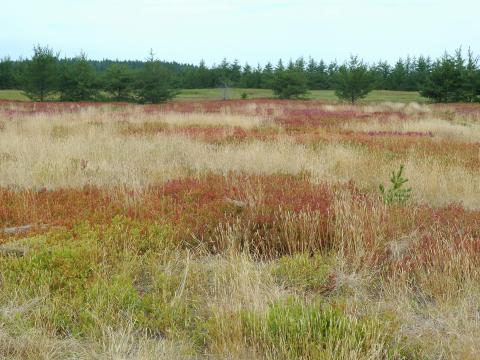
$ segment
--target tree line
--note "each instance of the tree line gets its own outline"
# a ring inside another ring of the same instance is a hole
[[[229,87],[272,89],[279,98],[303,97],[309,90],[334,90],[339,98],[353,102],[365,96],[373,89],[386,90],[418,91],[424,96],[436,102],[480,102],[480,71],[478,58],[469,50],[465,57],[460,48],[452,54],[446,53],[436,61],[426,57],[400,59],[393,65],[383,61],[369,64],[354,56],[342,64],[300,58],[285,64],[280,59],[275,65],[268,63],[264,66],[241,65],[237,60],[229,62],[225,59],[219,64],[208,67],[203,60],[197,65],[159,61],[152,52],[145,61],[89,60],[83,52],[74,58],[61,58],[51,47],[36,45],[30,59],[11,60],[8,56],[0,61],[0,89],[20,89],[33,100],[43,101],[54,98],[63,101],[133,101],[141,103],[157,103],[171,99],[182,89]]]

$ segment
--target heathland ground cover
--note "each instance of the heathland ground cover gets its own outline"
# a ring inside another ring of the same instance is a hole
[[[451,105],[387,102],[346,105],[312,101],[287,101],[259,99],[226,101],[181,101],[158,105],[1,102],[0,111],[0,357],[18,359],[160,359],[235,358],[242,359],[474,359],[480,357],[478,308],[480,293],[480,105]],[[403,165],[411,196],[403,202],[385,202],[378,187]]]

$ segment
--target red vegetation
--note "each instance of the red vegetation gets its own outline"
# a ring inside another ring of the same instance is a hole
[[[189,178],[170,181],[164,185],[153,186],[139,193],[128,189],[107,189],[103,188],[65,189],[38,192],[28,191],[15,192],[7,189],[0,189],[0,228],[33,224],[70,228],[80,221],[87,221],[93,224],[108,224],[115,216],[120,215],[150,223],[155,222],[170,224],[178,241],[188,246],[201,245],[212,252],[224,250],[227,245],[219,232],[220,228],[236,224],[243,235],[236,246],[247,246],[259,255],[276,256],[297,251],[312,251],[341,246],[333,242],[341,236],[346,243],[345,253],[358,258],[357,246],[349,247],[349,230],[361,235],[364,249],[364,264],[384,268],[390,272],[410,271],[444,262],[460,253],[467,260],[477,262],[480,257],[480,211],[467,210],[456,204],[438,209],[427,206],[390,207],[382,210],[380,219],[375,215],[382,206],[377,199],[358,190],[353,183],[331,187],[313,184],[306,178],[279,175],[273,176],[232,175],[224,176],[210,175],[201,180]],[[334,193],[341,188],[351,194],[356,218],[362,220],[352,229],[344,229],[338,225],[332,206]],[[400,255],[395,255],[391,245],[397,242],[405,246]]]
[[[171,225],[178,240],[184,244],[194,245],[203,244],[210,252],[219,251],[227,246],[221,238],[220,229],[237,224],[244,234],[239,246],[248,246],[263,255],[278,255],[295,251],[312,251],[341,245],[333,242],[343,236],[347,256],[358,257],[357,248],[348,242],[354,240],[354,234],[359,234],[365,251],[365,264],[382,268],[390,272],[412,271],[429,266],[441,266],[456,256],[476,264],[480,258],[480,211],[467,210],[457,205],[436,209],[428,206],[411,204],[407,207],[388,207],[378,212],[382,205],[374,195],[368,195],[356,189],[353,183],[331,187],[313,184],[307,178],[288,176],[251,176],[239,174],[224,176],[209,175],[200,180],[191,178],[170,181],[164,185],[152,186],[140,192],[121,188],[104,188],[62,189],[39,192],[27,190],[17,192],[7,189],[0,189],[0,228],[30,224],[43,224],[51,227],[60,226],[69,228],[80,221],[88,221],[94,224],[108,224],[114,216],[121,215],[149,222],[163,222]],[[148,114],[179,112],[229,113],[267,116],[283,128],[263,127],[252,129],[190,126],[186,127],[171,127],[154,122],[133,125],[126,122],[120,131],[125,136],[168,134],[180,134],[214,144],[275,139],[282,133],[292,136],[297,142],[314,145],[319,142],[341,142],[360,145],[371,151],[377,151],[397,159],[409,154],[414,147],[417,156],[427,156],[478,171],[480,144],[433,139],[430,132],[405,132],[393,131],[361,132],[345,131],[341,125],[353,119],[364,122],[374,118],[378,121],[403,120],[407,121],[415,116],[399,112],[369,112],[340,107],[335,111],[327,111],[314,101],[305,102],[273,100],[229,101],[173,102],[168,104],[142,106],[127,104],[106,104],[116,108],[115,117],[128,119],[132,108],[139,109]],[[0,102],[0,114],[7,119],[23,114],[73,112],[92,106],[105,106],[105,103],[22,103]],[[358,208],[353,209],[358,223],[354,229],[338,228],[332,205],[335,193],[340,188],[349,192]],[[480,119],[480,105],[453,104],[433,106],[436,116],[447,119],[453,116]],[[398,242],[401,249],[393,249]],[[0,233],[4,239],[8,235]]]
[[[0,190],[0,228],[29,224],[46,225],[53,227],[60,226],[70,228],[80,221],[88,221],[94,224],[109,223],[114,216],[123,215],[131,218],[153,222],[164,222],[172,225],[179,239],[190,241],[211,238],[219,224],[240,222],[257,231],[266,231],[276,226],[280,214],[287,212],[298,213],[304,211],[313,211],[324,216],[324,225],[326,226],[331,199],[331,190],[325,186],[311,184],[308,180],[285,176],[229,176],[225,177],[211,175],[202,180],[198,180],[189,178],[171,181],[162,186],[153,186],[140,193],[126,189],[105,189],[89,187],[82,189],[64,189],[36,192],[30,190],[18,192],[5,189]]]

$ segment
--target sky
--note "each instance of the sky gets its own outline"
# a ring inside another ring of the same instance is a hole
[[[269,61],[275,64],[280,57],[285,61],[301,57],[343,62],[351,55],[357,55],[369,62],[384,60],[394,63],[399,57],[425,55],[437,57],[447,51],[452,52],[460,46],[471,47],[476,54],[480,54],[480,0],[275,0],[42,0],[22,0],[21,2],[7,1],[0,8],[0,58],[8,55],[12,58],[30,57],[34,44],[49,45],[63,56],[72,57],[83,51],[92,59],[146,59],[151,48],[161,60],[198,64],[203,58],[209,66],[224,59],[263,65]]]

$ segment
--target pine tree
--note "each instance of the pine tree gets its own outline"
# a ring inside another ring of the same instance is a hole
[[[251,67],[247,62],[244,67],[242,72],[240,84],[242,87],[249,88],[253,88],[254,86],[254,79],[252,69]]]
[[[310,58],[308,64],[306,68],[306,73],[308,81],[308,85],[309,89],[320,90],[324,89],[328,89],[329,86],[328,75],[326,71],[327,67],[323,61],[321,61],[317,64],[314,59]]]
[[[136,92],[137,98],[140,103],[146,103],[150,104],[161,103],[176,97],[177,92],[171,89],[171,77],[167,70],[162,66],[161,62],[154,57],[153,51],[151,51],[146,63],[144,67],[139,74],[136,86]]]
[[[61,66],[61,70],[59,82],[59,86],[60,100],[65,101],[86,101],[94,99],[98,92],[97,87],[95,70],[89,63],[85,54],[81,53],[77,58],[73,59],[73,62],[69,61],[65,61]]]
[[[205,61],[202,59],[200,62],[197,72],[197,80],[198,88],[210,88],[215,86],[215,80],[211,70],[207,68]]]
[[[425,85],[421,91],[421,95],[431,99],[436,102],[453,102],[462,101],[465,99],[464,86],[464,61],[461,57],[461,55],[457,50],[455,58],[451,56],[446,52],[443,57],[435,62]]]
[[[134,73],[129,67],[124,64],[112,64],[107,68],[105,72],[102,80],[103,88],[106,92],[110,93],[115,101],[128,101],[132,99],[132,94],[134,83]]]
[[[298,72],[304,72],[305,70],[305,61],[303,57],[299,57],[295,62],[294,66],[294,70]]]
[[[375,77],[376,87],[379,89],[385,90],[389,88],[389,84],[388,83],[391,72],[391,68],[390,66],[387,62],[383,61],[379,61],[371,70],[373,74]]]
[[[414,80],[415,86],[413,90],[417,90],[422,88],[424,87],[426,83],[431,70],[432,65],[431,60],[428,56],[427,58],[420,56],[417,60],[415,64],[414,76]]]
[[[240,80],[241,76],[241,67],[238,60],[236,58],[233,63],[230,65],[229,70],[229,77],[233,84],[237,84]]]
[[[252,77],[252,88],[262,88],[262,81],[263,83],[262,74],[263,70],[260,64],[257,64],[257,67],[253,70]]]
[[[27,96],[33,100],[44,101],[50,96],[56,92],[58,88],[58,80],[59,76],[58,69],[58,54],[55,54],[53,50],[47,46],[43,47],[37,44],[33,49],[34,53],[31,59],[27,61],[21,79],[21,86]]]
[[[374,82],[375,80],[367,66],[360,60],[356,56],[352,56],[349,62],[341,66],[340,67],[334,81],[335,91],[335,95],[341,99],[349,101],[353,104],[358,100],[364,98],[373,88]]]
[[[265,66],[262,72],[262,76],[261,87],[264,88],[268,89],[272,87],[273,81],[274,71],[273,66],[269,61]]]
[[[281,72],[285,71],[285,67],[284,67],[282,59],[279,59],[279,60],[275,68],[275,73]]]
[[[472,102],[476,102],[480,101],[480,71],[478,67],[479,59],[474,56],[473,52],[469,48],[467,55],[467,59],[464,71],[463,78],[464,86],[463,88],[465,101]]]
[[[12,60],[8,57],[6,57],[1,60],[0,61],[0,89],[12,89],[16,87],[16,81],[15,77],[14,64]]]
[[[273,91],[275,95],[282,99],[299,98],[306,94],[308,90],[307,79],[304,73],[296,71],[277,71],[274,76],[272,87]]]

